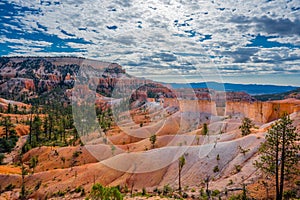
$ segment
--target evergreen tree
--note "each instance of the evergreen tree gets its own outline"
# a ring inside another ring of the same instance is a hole
[[[49,130],[48,139],[51,140],[52,135],[54,127],[54,117],[52,113],[50,111],[49,116]]]
[[[23,163],[23,155],[21,151],[20,155],[21,171],[22,178],[21,187],[20,198],[19,196],[20,200],[24,200],[27,199],[26,194],[25,181],[25,177],[27,173],[27,171]]]
[[[178,173],[179,177],[178,175],[179,179],[179,191],[181,194],[181,188],[182,190],[181,185],[181,172],[183,168],[183,166],[184,166],[186,161],[184,155],[183,155],[179,158],[178,163],[178,169],[179,169]]]
[[[33,120],[32,117],[33,119],[34,108],[32,105],[30,111],[29,127],[29,144],[32,145],[32,137],[33,123],[32,124]]]
[[[154,134],[152,135],[151,135],[149,139],[152,145],[153,150],[154,149],[156,140],[156,135]]]
[[[18,112],[18,106],[16,105],[14,105],[14,114],[17,114]]]
[[[32,124],[32,130],[35,136],[35,137],[37,144],[39,141],[39,136],[41,133],[42,132],[41,129],[42,122],[39,116],[35,116],[33,121]]]
[[[2,121],[2,126],[4,126],[5,137],[7,141],[8,140],[9,134],[13,132],[12,128],[14,127],[14,126],[11,121],[11,118],[9,116],[5,116]]]
[[[274,123],[266,136],[266,141],[262,145],[259,150],[261,156],[260,160],[256,161],[255,165],[264,173],[271,176],[275,176],[276,196],[276,200],[281,200],[283,196],[284,184],[284,180],[290,178],[290,176],[296,172],[300,172],[296,168],[299,158],[297,155],[300,149],[299,143],[300,139],[295,127],[293,126],[292,121],[288,114],[284,114],[278,121]]]
[[[45,118],[43,122],[43,130],[45,134],[45,138],[47,138],[49,130],[49,117],[45,117]]]
[[[11,113],[12,111],[12,106],[10,102],[9,105],[8,103],[7,113]]]
[[[242,125],[238,128],[241,130],[242,134],[242,136],[245,136],[250,134],[251,132],[251,130],[250,130],[254,125],[253,123],[249,118],[245,117],[242,122]]]
[[[204,123],[203,126],[202,131],[202,135],[207,135],[208,133],[208,127],[206,123]]]

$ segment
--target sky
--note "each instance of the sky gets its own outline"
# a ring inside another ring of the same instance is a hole
[[[77,56],[121,64],[131,75],[169,82],[193,82],[212,81],[238,83],[250,83],[300,86],[300,0],[171,0],[56,0],[52,1],[36,0],[0,0],[0,56]]]

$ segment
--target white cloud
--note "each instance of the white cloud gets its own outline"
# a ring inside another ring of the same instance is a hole
[[[23,29],[29,32],[46,31],[37,25],[37,23],[46,28],[49,35],[57,35],[61,40],[82,38],[92,44],[82,44],[78,42],[66,42],[69,46],[79,49],[87,49],[86,53],[74,53],[110,62],[118,62],[122,65],[130,63],[142,63],[138,70],[125,66],[130,71],[134,74],[146,73],[155,74],[166,74],[171,73],[169,68],[182,65],[188,60],[194,67],[209,71],[210,67],[227,66],[227,68],[220,67],[220,73],[269,73],[276,65],[291,65],[296,62],[290,59],[299,56],[299,48],[289,49],[284,47],[264,48],[259,48],[257,52],[244,51],[242,55],[241,51],[258,33],[268,35],[268,31],[256,21],[265,17],[273,20],[288,19],[292,22],[300,18],[300,13],[290,10],[300,5],[297,0],[291,0],[288,4],[285,0],[272,1],[263,3],[259,0],[248,1],[240,0],[231,0],[223,1],[219,0],[209,1],[192,0],[188,1],[175,0],[161,1],[142,0],[120,1],[116,0],[108,1],[98,0],[92,1],[61,1],[60,4],[42,5],[34,1],[10,0],[18,5],[42,10],[39,14],[26,13],[24,17],[19,19]],[[291,35],[278,35],[279,37],[267,40],[298,45],[300,41],[299,34]],[[159,57],[154,58],[155,54],[170,52],[178,58],[170,62]],[[39,48],[28,49],[28,54],[36,53],[40,55]],[[24,42],[24,46],[33,46],[32,42]],[[183,73],[196,72],[187,68]],[[246,60],[241,63],[233,63],[239,60]],[[160,70],[152,65],[161,66]],[[141,60],[149,57],[148,61]],[[278,63],[270,62],[275,59]],[[236,65],[241,67],[234,70]],[[23,52],[24,48],[18,46]],[[45,47],[51,45],[45,43]],[[206,38],[209,34],[211,38]]]

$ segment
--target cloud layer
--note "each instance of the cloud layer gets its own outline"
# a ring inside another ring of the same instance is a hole
[[[0,3],[0,43],[2,55],[78,55],[110,62],[117,62],[124,66],[131,73],[135,75],[189,74],[214,75],[217,69],[222,76],[230,76],[238,74],[257,74],[300,73],[300,4],[298,0],[255,0],[251,1],[237,0],[229,0],[225,1],[217,0],[210,1],[198,0],[160,0],[156,1],[148,0],[113,0],[109,1],[97,0],[93,1],[57,0],[51,1],[5,0]]]

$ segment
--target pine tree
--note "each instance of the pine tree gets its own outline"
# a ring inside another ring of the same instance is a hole
[[[250,130],[254,125],[253,123],[249,118],[245,117],[242,122],[242,125],[238,128],[241,130],[242,134],[242,136],[245,136],[250,134],[251,132],[251,130]]]
[[[11,118],[8,116],[7,116],[3,118],[2,122],[2,126],[4,126],[4,130],[6,139],[7,141],[8,139],[9,134],[12,132],[12,129],[14,126],[11,121]]]
[[[12,112],[12,106],[10,102],[8,105],[7,112],[8,114]]]
[[[14,105],[14,114],[17,114],[18,112],[18,106],[16,105]]]
[[[184,164],[185,166],[186,161],[184,155],[183,155],[179,158],[178,162],[179,176],[178,175],[179,179],[179,191],[181,194],[181,172],[183,168]]]
[[[203,126],[202,131],[202,135],[207,135],[208,133],[208,127],[206,123],[204,123]]]
[[[48,139],[51,140],[52,134],[54,127],[54,117],[52,113],[50,113],[49,116],[49,130]]]
[[[32,124],[32,130],[35,135],[36,141],[38,144],[39,140],[39,136],[41,133],[41,128],[42,122],[39,116],[35,116],[33,121]]]
[[[43,130],[45,134],[45,138],[47,138],[49,130],[49,117],[45,117],[45,118],[43,122]]]
[[[156,135],[154,134],[152,135],[151,135],[149,139],[152,145],[153,150],[154,149],[156,140]]]
[[[284,184],[284,180],[290,178],[290,174],[291,175],[297,172],[296,166],[299,161],[299,157],[296,156],[300,149],[299,143],[300,139],[295,127],[293,126],[292,122],[293,122],[287,114],[284,114],[278,121],[274,123],[266,136],[266,141],[262,145],[259,150],[260,156],[261,154],[260,160],[256,161],[255,165],[264,173],[271,176],[275,176],[276,196],[276,200],[281,200],[283,196]]]
[[[25,180],[25,177],[27,173],[27,171],[23,163],[23,155],[21,151],[20,156],[21,172],[22,178],[21,187],[20,198],[19,196],[20,200],[24,200],[27,199],[26,196]]]
[[[33,125],[32,121],[33,123],[33,119],[32,119],[34,111],[34,107],[32,106],[31,105],[30,114],[29,129],[29,144],[32,145],[32,137]]]

